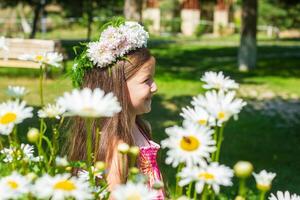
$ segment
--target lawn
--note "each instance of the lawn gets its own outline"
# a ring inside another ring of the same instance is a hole
[[[299,144],[300,138],[300,118],[299,113],[300,104],[299,100],[300,94],[300,40],[286,41],[260,40],[258,50],[258,64],[256,69],[247,73],[240,73],[236,68],[237,39],[221,39],[215,40],[206,38],[198,39],[169,39],[157,38],[149,42],[150,49],[157,60],[156,81],[159,89],[154,99],[151,113],[145,116],[152,124],[154,140],[158,142],[165,137],[164,129],[169,126],[182,123],[179,115],[181,108],[189,104],[192,96],[202,92],[200,78],[204,72],[209,70],[222,71],[241,84],[239,95],[249,102],[248,106],[241,113],[238,121],[230,121],[225,129],[225,136],[221,156],[221,162],[231,167],[239,160],[247,160],[253,163],[257,172],[263,169],[277,173],[272,191],[283,190],[299,193],[300,178],[299,174],[300,168],[300,159],[298,155],[300,148]],[[39,106],[38,85],[38,70],[0,68],[0,90],[4,91],[7,85],[24,85],[32,91],[25,99],[30,105]],[[54,79],[45,80],[45,100],[50,103],[65,91],[71,90],[72,86],[69,78],[58,70],[54,70]],[[168,186],[173,190],[175,170],[164,164],[164,151],[161,152],[158,160]],[[76,42],[63,40],[63,45],[67,50],[71,59],[72,57],[71,48]],[[27,130],[28,120],[21,128],[24,135]],[[5,101],[5,93],[0,92],[0,102]],[[252,188],[255,189],[253,178],[250,182]],[[72,61],[68,61],[68,70],[72,65]],[[36,123],[36,118],[30,121]]]

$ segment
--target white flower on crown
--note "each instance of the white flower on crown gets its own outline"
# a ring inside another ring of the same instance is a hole
[[[99,41],[95,42],[91,42],[88,44],[87,55],[95,66],[102,68],[107,66],[118,60],[118,58],[123,56],[130,51],[133,50],[144,47],[146,47],[148,38],[149,38],[149,34],[145,31],[143,27],[136,22],[126,22],[118,27],[110,26],[104,30],[101,34]]]

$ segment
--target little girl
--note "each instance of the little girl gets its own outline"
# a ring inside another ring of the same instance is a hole
[[[141,119],[142,114],[150,112],[151,108],[151,100],[153,95],[157,90],[157,86],[154,81],[155,65],[155,59],[146,47],[147,44],[148,34],[139,24],[131,22],[127,22],[116,25],[107,27],[102,33],[98,42],[89,43],[86,49],[79,58],[75,59],[77,63],[74,68],[76,81],[82,88],[87,87],[92,89],[96,88],[100,88],[106,92],[113,92],[118,99],[122,107],[122,111],[113,117],[93,121],[93,135],[95,159],[93,160],[106,162],[108,169],[107,179],[110,190],[124,181],[121,177],[123,177],[120,156],[117,150],[117,146],[122,143],[126,143],[131,146],[138,146],[141,150],[137,161],[137,165],[140,170],[148,179],[148,184],[150,189],[156,181],[161,181],[161,174],[156,161],[157,150],[161,147],[151,140],[151,130],[149,124]],[[77,118],[73,126],[69,147],[69,160],[85,160],[86,134],[84,122],[81,118]],[[101,127],[101,140],[95,141],[97,127]],[[164,199],[163,191],[161,190],[158,194],[156,199]]]

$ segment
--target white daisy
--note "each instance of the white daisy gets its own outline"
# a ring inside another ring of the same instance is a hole
[[[1,36],[0,39],[0,50],[9,51],[9,49],[7,45],[6,38],[3,36]]]
[[[189,184],[191,182],[196,182],[195,188],[197,192],[197,193],[201,193],[205,184],[210,185],[211,185],[215,193],[219,193],[220,189],[220,186],[229,186],[233,185],[231,180],[233,176],[233,172],[230,168],[223,165],[219,165],[218,163],[214,162],[215,163],[210,163],[210,165],[203,167],[195,167],[189,168],[187,167],[182,170],[179,174],[181,178],[180,182],[179,180],[179,185],[182,186]]]
[[[206,160],[210,160],[210,153],[214,152],[216,149],[215,145],[215,141],[212,137],[213,131],[207,127],[202,126],[192,123],[185,121],[182,127],[175,126],[168,128],[165,131],[170,137],[160,142],[163,148],[168,148],[166,162],[168,164],[172,164],[173,168],[177,166],[181,163],[185,163],[189,167],[197,164],[201,165],[206,165]]]
[[[205,73],[201,79],[201,80],[206,83],[203,86],[203,88],[208,89],[214,89],[226,91],[233,89],[238,89],[239,85],[233,80],[232,80],[228,77],[226,77],[224,76],[222,71],[218,73],[214,72],[205,72]]]
[[[9,124],[5,124],[7,125],[0,124],[0,134],[4,135],[8,135],[13,131],[14,125],[15,124],[11,123]]]
[[[59,105],[66,109],[66,115],[71,116],[94,117],[111,117],[115,114],[121,111],[121,107],[117,99],[113,94],[114,93],[109,93],[105,94],[101,89],[97,88],[92,91],[92,90],[88,88],[84,88],[83,90],[74,89],[71,93],[65,93],[63,97],[61,97],[56,101]]]
[[[34,185],[32,190],[34,195],[39,198],[44,199],[61,200],[67,198],[73,198],[77,200],[92,199],[92,193],[88,182],[82,180],[75,177],[72,177],[68,174],[57,174],[56,176],[52,177],[47,174],[46,174],[41,177],[42,178],[37,179]]]
[[[34,148],[33,146],[28,144],[24,144],[22,143],[20,147],[20,148],[13,147],[7,148],[3,148],[0,152],[0,153],[5,155],[5,159],[4,157],[3,161],[9,163],[13,161],[14,159],[18,160],[25,159],[33,161],[35,160],[34,153]]]
[[[133,182],[129,182],[125,185],[119,185],[112,191],[112,195],[115,200],[154,200],[157,194],[155,191],[151,190],[149,190],[147,186],[140,183],[136,184],[132,183]]]
[[[27,60],[39,63],[40,64],[47,64],[53,66],[58,67],[62,66],[59,64],[62,62],[63,58],[62,54],[58,54],[57,52],[46,52],[48,53],[34,54],[24,54],[18,57],[18,59],[23,60]]]
[[[296,194],[290,194],[289,191],[281,192],[283,191],[277,191],[277,195],[274,195],[273,192],[269,198],[269,200],[300,200],[300,196]]]
[[[6,92],[9,97],[20,99],[24,97],[27,93],[28,94],[29,91],[24,87],[20,86],[8,86],[8,88]]]
[[[217,125],[221,127],[222,123],[228,121],[231,117],[232,116],[237,117],[237,115],[246,104],[242,99],[236,98],[235,97],[236,92],[232,91],[225,93],[221,90],[217,92],[215,90],[211,91],[207,91],[204,95],[199,95],[196,97],[194,97],[191,103],[195,106],[199,106],[207,110],[210,115],[215,118]]]
[[[62,157],[57,156],[55,159],[56,166],[58,166],[65,167],[69,165],[69,163],[66,156]]]
[[[18,199],[29,192],[30,188],[30,179],[27,178],[21,175],[16,172],[13,172],[12,174],[1,179],[0,180],[0,195],[1,193],[0,199]]]
[[[63,55],[56,52],[50,52],[46,54],[46,58],[45,63],[46,63],[55,67],[61,67],[61,63],[63,60]]]
[[[21,101],[17,100],[15,101],[10,101],[0,104],[0,125],[4,125],[12,123],[14,124],[18,124],[22,122],[23,122],[23,120],[27,118],[31,118],[33,116],[32,112],[33,108],[31,107],[26,107],[26,103],[25,101]]]
[[[89,181],[89,172],[85,170],[80,170],[78,173],[78,177],[83,180],[88,181]],[[92,172],[95,178],[101,179],[103,178],[102,174],[103,176],[103,171],[99,171],[99,170],[92,166],[91,169],[92,167]]]
[[[33,116],[32,112],[33,108],[31,107],[26,107],[26,102],[24,101],[21,102],[18,100],[14,101],[10,101],[0,104],[0,134],[6,135],[10,134],[14,125],[23,122],[23,120],[27,118],[31,118]]]
[[[60,119],[62,114],[65,112],[65,109],[59,105],[58,104],[54,104],[54,105],[49,104],[42,109],[38,111],[38,116],[41,118],[53,118]]]
[[[271,184],[273,179],[275,178],[276,174],[276,173],[267,172],[266,170],[261,170],[259,174],[253,173],[253,175],[256,181],[256,185],[259,190],[265,191],[269,191],[271,188]]]
[[[197,106],[193,108],[188,107],[184,108],[183,108],[181,113],[180,114],[184,119],[185,120],[191,121],[198,124],[202,126],[214,126],[215,121],[213,117],[210,116],[206,110],[201,107]]]

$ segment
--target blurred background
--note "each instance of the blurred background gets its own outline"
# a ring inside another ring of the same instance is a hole
[[[249,103],[241,113],[238,121],[231,120],[225,128],[225,139],[221,155],[221,162],[232,167],[238,160],[248,160],[254,164],[256,173],[263,169],[278,173],[271,191],[284,190],[300,193],[300,99],[300,0],[75,0],[0,0],[0,36],[6,37],[0,43],[0,101],[6,101],[5,91],[8,85],[21,85],[26,87],[32,92],[24,99],[37,109],[39,108],[38,91],[39,70],[26,64],[14,61],[17,53],[30,53],[29,45],[35,45],[35,51],[39,51],[39,45],[46,41],[52,41],[56,50],[64,54],[65,61],[63,69],[52,69],[51,74],[45,82],[45,102],[52,102],[65,91],[71,90],[72,86],[68,73],[72,69],[74,54],[72,47],[82,42],[98,39],[101,26],[115,16],[122,16],[129,20],[140,21],[150,33],[149,48],[157,60],[156,79],[159,88],[153,102],[152,113],[145,115],[153,127],[153,138],[157,142],[166,137],[164,128],[182,123],[179,115],[181,108],[189,104],[193,96],[202,92],[200,78],[205,71],[221,71],[240,83],[239,96]],[[164,151],[160,152],[159,162],[167,184],[173,190],[175,170],[164,164]],[[38,124],[38,119],[34,118],[23,124],[21,130],[27,132],[29,124]],[[250,183],[252,188],[255,188],[254,178]]]

